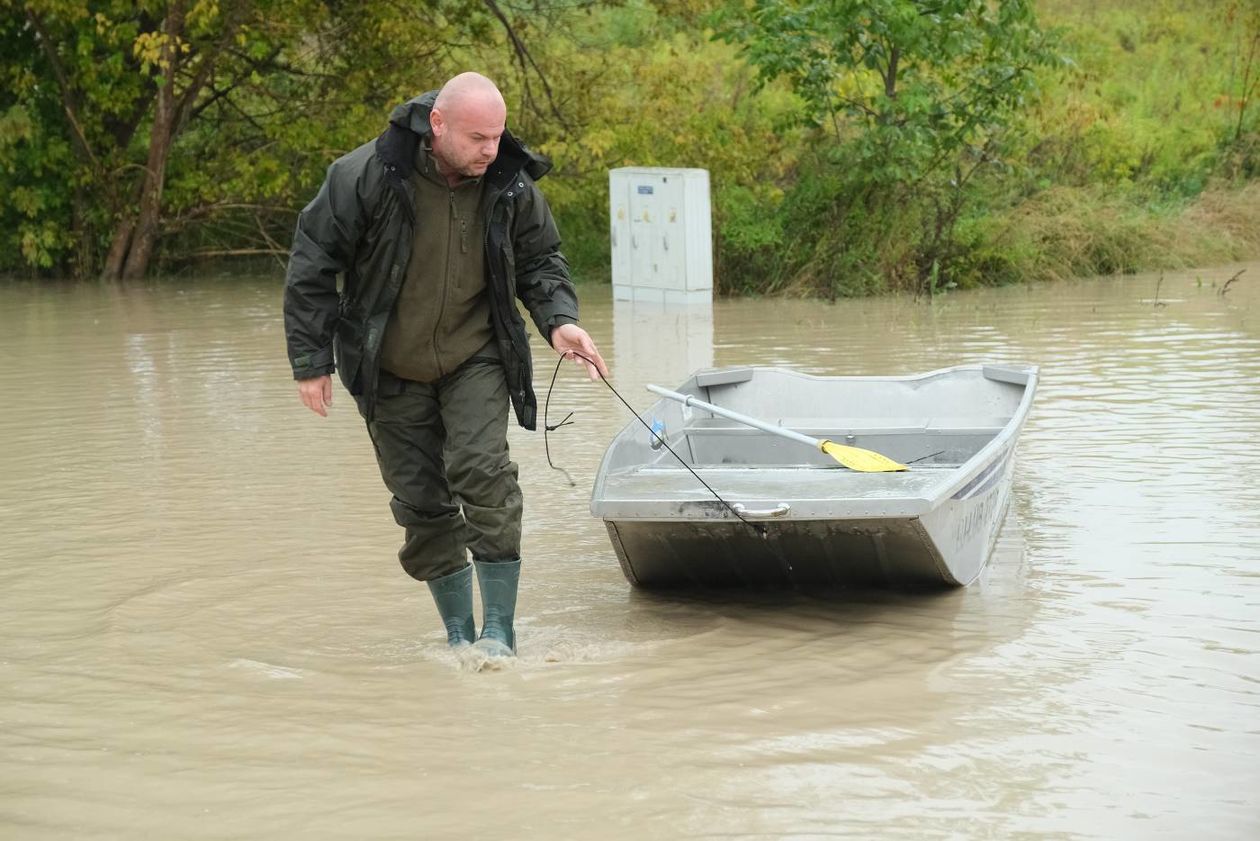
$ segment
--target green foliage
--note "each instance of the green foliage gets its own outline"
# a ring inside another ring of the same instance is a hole
[[[157,258],[162,269],[217,254],[284,254],[296,212],[315,191],[330,160],[378,134],[392,106],[464,69],[480,69],[498,81],[508,98],[511,128],[557,163],[544,184],[578,280],[608,277],[607,169],[628,165],[697,166],[711,170],[717,286],[723,293],[861,295],[897,288],[932,293],[957,287],[1233,258],[1255,253],[1260,159],[1260,7],[1254,0],[1156,0],[1138,5],[1112,0],[614,0],[583,3],[428,0],[420,4],[344,4],[310,0],[0,1],[0,272],[95,275],[118,232],[136,218],[161,90],[192,94],[165,161]],[[183,27],[168,33],[163,23],[181,8]]]
[[[781,241],[767,240],[760,256],[743,252],[724,266],[751,272],[747,280],[727,287],[833,296],[899,288],[931,292],[958,287],[1229,259],[1255,252],[1260,243],[1233,222],[1256,210],[1254,192],[1235,193],[1222,179],[1241,184],[1256,176],[1259,144],[1255,103],[1260,65],[1260,6],[1234,1],[1211,7],[1166,1],[1137,9],[1125,3],[1047,2],[1038,5],[1054,31],[1063,60],[1053,62],[1024,7],[1018,7],[1016,49],[1030,49],[1025,65],[1032,68],[1008,98],[958,98],[955,118],[921,104],[969,74],[959,69],[975,56],[982,65],[995,54],[986,49],[971,53],[965,45],[983,37],[984,27],[952,37],[949,21],[895,14],[919,3],[750,3],[724,12],[723,33],[760,61],[761,78],[787,77],[808,104],[798,114],[817,128],[807,139],[816,152],[797,169],[774,220],[760,220],[762,228],[786,233]],[[940,71],[910,73],[894,90],[919,85],[915,108],[886,104],[890,49],[869,46],[901,26],[905,44],[925,43],[915,37],[932,29],[938,38],[928,49]],[[993,108],[999,119],[970,118],[984,108]],[[949,133],[950,126],[974,125],[974,131]]]
[[[168,256],[285,251],[295,212],[315,190],[330,159],[380,132],[391,107],[416,93],[417,78],[443,79],[453,46],[469,38],[487,38],[495,25],[485,3],[468,0],[429,0],[418,9],[394,4],[328,4],[318,0],[206,0],[72,3],[61,0],[0,0],[0,175],[0,194],[12,197],[0,205],[0,271],[31,268],[94,274],[120,230],[137,218],[141,183],[156,140],[152,134],[161,90],[169,87],[179,113],[161,180],[160,234]]]
[[[771,219],[800,152],[802,132],[789,126],[800,101],[778,85],[755,91],[753,70],[738,60],[736,48],[712,40],[706,31],[688,29],[647,2],[630,2],[553,22],[541,20],[525,30],[534,60],[549,69],[551,101],[544,99],[535,78],[528,92],[509,52],[490,46],[470,56],[472,65],[486,68],[507,94],[513,129],[552,158],[557,165],[543,185],[565,239],[565,250],[579,279],[607,279],[609,272],[608,215],[608,169],[626,166],[704,167],[710,170],[719,264],[748,244],[750,225]],[[671,13],[698,16],[704,9],[668,4]],[[719,267],[719,284],[742,276]]]

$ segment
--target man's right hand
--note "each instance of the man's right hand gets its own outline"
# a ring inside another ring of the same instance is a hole
[[[298,381],[299,392],[302,401],[307,407],[321,416],[326,417],[328,407],[332,406],[332,380],[330,375],[324,375],[319,377]]]

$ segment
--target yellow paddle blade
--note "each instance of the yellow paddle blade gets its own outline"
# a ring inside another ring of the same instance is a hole
[[[819,448],[844,466],[859,472],[891,472],[908,470],[907,466],[901,464],[873,451],[835,443],[829,440],[822,440],[819,444]]]

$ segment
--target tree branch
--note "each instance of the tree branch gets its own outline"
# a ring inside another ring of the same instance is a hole
[[[896,86],[900,49],[896,46],[892,46],[890,50],[887,73],[885,77],[885,93],[888,98],[896,98],[897,94]]]
[[[265,212],[295,214],[300,213],[300,208],[289,207],[282,205],[273,205],[250,203],[226,202],[198,206],[174,217],[164,220],[163,227],[165,231],[170,232],[178,231],[196,220],[212,216],[222,211],[241,210],[253,211],[256,216],[259,211]]]
[[[259,233],[269,248],[273,249],[278,263],[281,270],[285,270],[285,261],[280,255],[290,253],[268,233],[265,225],[260,214],[255,212],[254,216]]]
[[[484,0],[485,5],[503,26],[513,47],[516,59],[522,69],[522,78],[525,85],[527,98],[532,102],[528,81],[528,66],[532,67],[542,85],[552,113],[567,132],[572,132],[572,127],[557,107],[554,95],[547,78],[515,31],[506,15],[500,8],[496,0]]]
[[[288,249],[262,248],[216,249],[206,249],[187,252],[184,256],[190,258],[203,258],[233,256],[270,256],[289,255]]]
[[[209,78],[210,74],[219,55],[228,45],[234,37],[238,23],[238,14],[241,10],[239,5],[233,5],[225,15],[223,31],[217,41],[209,51],[201,53],[199,63],[192,79],[185,88],[176,106],[174,125],[176,134],[188,115],[192,105]]]

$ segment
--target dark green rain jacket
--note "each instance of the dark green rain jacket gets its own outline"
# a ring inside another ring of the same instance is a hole
[[[385,133],[340,158],[330,166],[320,191],[299,216],[286,276],[284,314],[288,353],[295,379],[307,379],[338,371],[345,388],[362,400],[369,419],[373,418],[382,337],[406,274],[412,246],[414,218],[412,175],[418,141],[430,131],[429,115],[438,92],[432,90],[394,109]],[[550,163],[504,132],[497,157],[486,172],[482,204],[485,221],[487,286],[494,331],[518,423],[528,429],[535,429],[536,399],[532,387],[532,365],[527,333],[514,301],[520,298],[544,338],[555,326],[578,321],[577,301],[554,221],[535,181],[550,170]]]

